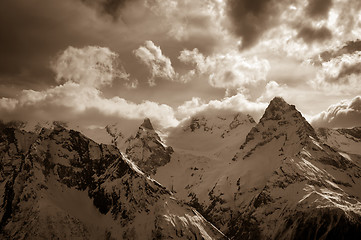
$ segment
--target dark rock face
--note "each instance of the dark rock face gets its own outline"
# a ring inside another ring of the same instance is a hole
[[[164,145],[161,140],[158,134],[155,132],[149,119],[147,118],[140,127],[135,137],[132,137],[127,140],[127,146],[126,152],[127,156],[139,166],[141,170],[148,175],[155,174],[157,168],[166,164],[170,161],[173,151],[172,147]]]
[[[142,239],[143,234],[149,238],[152,234],[161,236],[165,239],[174,238],[178,229],[182,229],[185,239],[194,236],[201,239],[202,231],[193,223],[186,226],[177,224],[177,226],[170,225],[164,216],[168,210],[178,223],[177,217],[197,216],[189,207],[185,207],[179,202],[171,197],[171,193],[162,186],[144,175],[127,159],[123,156],[115,146],[98,144],[75,131],[66,129],[60,125],[52,129],[42,129],[39,134],[29,133],[11,128],[4,128],[0,133],[0,239],[27,239],[31,236],[35,239],[47,239],[51,238],[64,239]],[[90,235],[94,230],[89,228],[89,221],[78,219],[79,215],[72,215],[71,210],[63,210],[69,202],[63,205],[51,196],[58,196],[64,190],[89,199],[100,213],[109,216],[110,223],[117,226],[115,232],[111,226],[99,226],[107,231]],[[213,239],[222,239],[223,235],[215,229],[207,222],[198,217],[204,227]],[[140,232],[134,222],[140,222],[149,226],[147,232],[142,233],[144,225]],[[172,208],[165,210],[166,204],[171,204]],[[62,228],[69,230],[63,232]],[[176,212],[172,212],[175,207]]]
[[[142,122],[141,127],[143,127],[145,129],[150,130],[154,130],[154,129],[149,118],[145,118],[143,124]]]

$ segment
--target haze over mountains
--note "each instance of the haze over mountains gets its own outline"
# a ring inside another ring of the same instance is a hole
[[[36,128],[3,124],[1,128],[0,155],[0,237],[6,239],[163,239],[357,239],[361,236],[361,128],[347,129],[314,129],[295,107],[277,96],[272,100],[258,123],[248,114],[224,111],[199,113],[172,129],[164,137],[152,126],[151,119],[147,119],[131,134],[120,132],[115,123],[96,131],[96,142],[60,123]]]

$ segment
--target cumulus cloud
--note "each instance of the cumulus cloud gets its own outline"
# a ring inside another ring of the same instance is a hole
[[[138,104],[131,102],[119,97],[107,98],[103,97],[101,91],[95,88],[83,86],[77,83],[71,82],[66,83],[43,91],[24,90],[18,99],[0,99],[0,112],[7,110],[9,116],[15,116],[22,112],[26,114],[25,119],[32,118],[41,118],[37,120],[55,120],[78,121],[77,116],[96,110],[106,120],[107,118],[130,119],[140,119],[148,117],[155,121],[161,128],[178,125],[178,121],[175,119],[173,109],[167,105],[149,101],[144,101]],[[13,115],[11,111],[17,111]],[[48,114],[43,115],[44,111]]]
[[[83,115],[90,111],[96,111],[106,119],[107,117],[123,119],[141,119],[147,117],[151,118],[162,128],[176,125],[179,122],[175,119],[173,110],[170,106],[150,101],[144,101],[138,104],[119,97],[108,98],[104,97],[100,87],[111,84],[114,78],[123,76],[128,78],[128,75],[120,71],[114,67],[114,60],[116,55],[106,48],[94,47],[86,47],[79,49],[70,47],[58,56],[52,64],[53,68],[56,73],[56,78],[60,85],[39,91],[35,90],[23,90],[17,98],[0,98],[0,112],[6,111],[8,116],[21,117],[26,120],[32,118],[40,120],[59,120],[76,121],[78,116]]]
[[[110,85],[114,79],[119,78],[129,80],[129,74],[126,73],[123,67],[119,69],[117,65],[117,61],[118,55],[107,48],[95,46],[88,46],[83,48],[79,48],[69,47],[60,54],[52,61],[51,66],[56,75],[56,80],[58,83],[71,82],[86,86],[91,86],[97,88],[106,85]]]
[[[346,128],[358,126],[361,126],[361,96],[357,96],[351,100],[344,100],[336,104],[332,105],[326,110],[313,117],[311,121],[312,125],[319,127],[342,127]]]
[[[18,104],[18,100],[9,98],[2,97],[1,99],[0,97],[0,109],[3,109],[9,111],[14,110],[17,104]]]
[[[157,46],[151,41],[146,41],[143,46],[141,46],[137,49],[133,51],[133,52],[138,59],[147,66],[150,71],[151,75],[148,80],[150,86],[154,86],[157,78],[173,81],[177,81],[177,74],[173,68],[170,60],[168,57],[164,56],[159,46]]]
[[[254,85],[260,81],[264,81],[270,68],[268,61],[264,59],[259,59],[255,56],[252,58],[246,58],[242,56],[236,51],[230,51],[223,54],[215,54],[206,57],[195,48],[192,51],[188,50],[184,50],[180,53],[179,60],[184,63],[193,65],[196,69],[194,71],[200,75],[206,76],[210,85],[217,88],[231,89],[244,87],[248,85]],[[193,76],[193,72],[189,75]]]
[[[178,119],[184,119],[193,115],[197,113],[206,111],[223,110],[230,110],[236,112],[241,112],[249,114],[256,119],[259,119],[262,115],[264,111],[268,104],[269,103],[255,101],[255,102],[249,101],[243,94],[239,93],[230,97],[226,97],[220,100],[213,100],[206,102],[199,98],[195,97],[188,101],[185,101],[182,105],[177,108],[176,115]]]

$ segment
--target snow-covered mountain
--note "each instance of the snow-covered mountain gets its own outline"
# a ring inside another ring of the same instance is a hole
[[[159,167],[154,178],[166,184],[169,189],[173,189],[176,195],[188,202],[199,210],[204,216],[218,227],[232,239],[358,239],[361,235],[361,169],[359,165],[339,153],[321,140],[311,126],[296,109],[295,106],[287,104],[282,98],[275,98],[270,103],[259,123],[251,129],[244,141],[239,142],[240,148],[233,158],[216,160],[207,156],[187,154],[177,154],[177,147],[170,162],[164,166]],[[202,123],[194,126],[204,126]]]
[[[256,124],[254,120],[251,116],[240,113],[236,113],[231,111],[220,110],[217,112],[202,112],[197,114],[184,122],[178,127],[171,130],[168,135],[165,141],[176,150],[198,155],[200,154],[204,156],[206,155],[212,158],[228,158],[233,155],[240,145],[244,138],[252,127]]]
[[[113,145],[98,144],[77,131],[67,130],[61,122],[31,133],[14,128],[24,128],[16,124],[12,127],[0,125],[0,238],[11,239],[77,238],[82,239],[219,239],[226,238],[211,223],[232,239],[359,239],[361,235],[361,178],[360,129],[320,129],[316,132],[295,107],[287,103],[281,98],[275,98],[270,103],[263,116],[257,125],[250,116],[226,111],[201,113],[184,122],[180,127],[172,129],[163,141],[153,127],[149,119],[145,119],[133,136],[129,138],[120,129],[121,122],[100,130],[99,139],[108,139]],[[126,156],[120,153],[119,149],[124,150]]]
[[[146,176],[129,160],[123,156],[115,146],[98,144],[76,131],[68,130],[60,126],[50,129],[43,128],[39,133],[31,133],[13,128],[2,128],[0,134],[0,239],[171,239],[224,239],[223,235],[200,215],[196,210],[179,202],[171,193],[154,180]]]
[[[342,155],[346,158],[350,159],[356,162],[361,166],[361,127],[356,127],[351,129],[335,129],[321,128],[317,129],[317,133],[320,139],[336,150]]]

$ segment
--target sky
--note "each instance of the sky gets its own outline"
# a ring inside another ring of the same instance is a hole
[[[183,120],[202,111],[226,110],[251,114],[257,120],[261,117],[270,100],[277,95],[294,105],[315,127],[346,127],[361,126],[361,1],[356,0],[143,0],[4,0],[0,2],[0,118],[4,121],[14,120],[29,121],[50,121],[57,120],[73,122],[90,127],[103,126],[110,123],[143,119],[148,116],[157,128],[164,129],[176,126]]]

